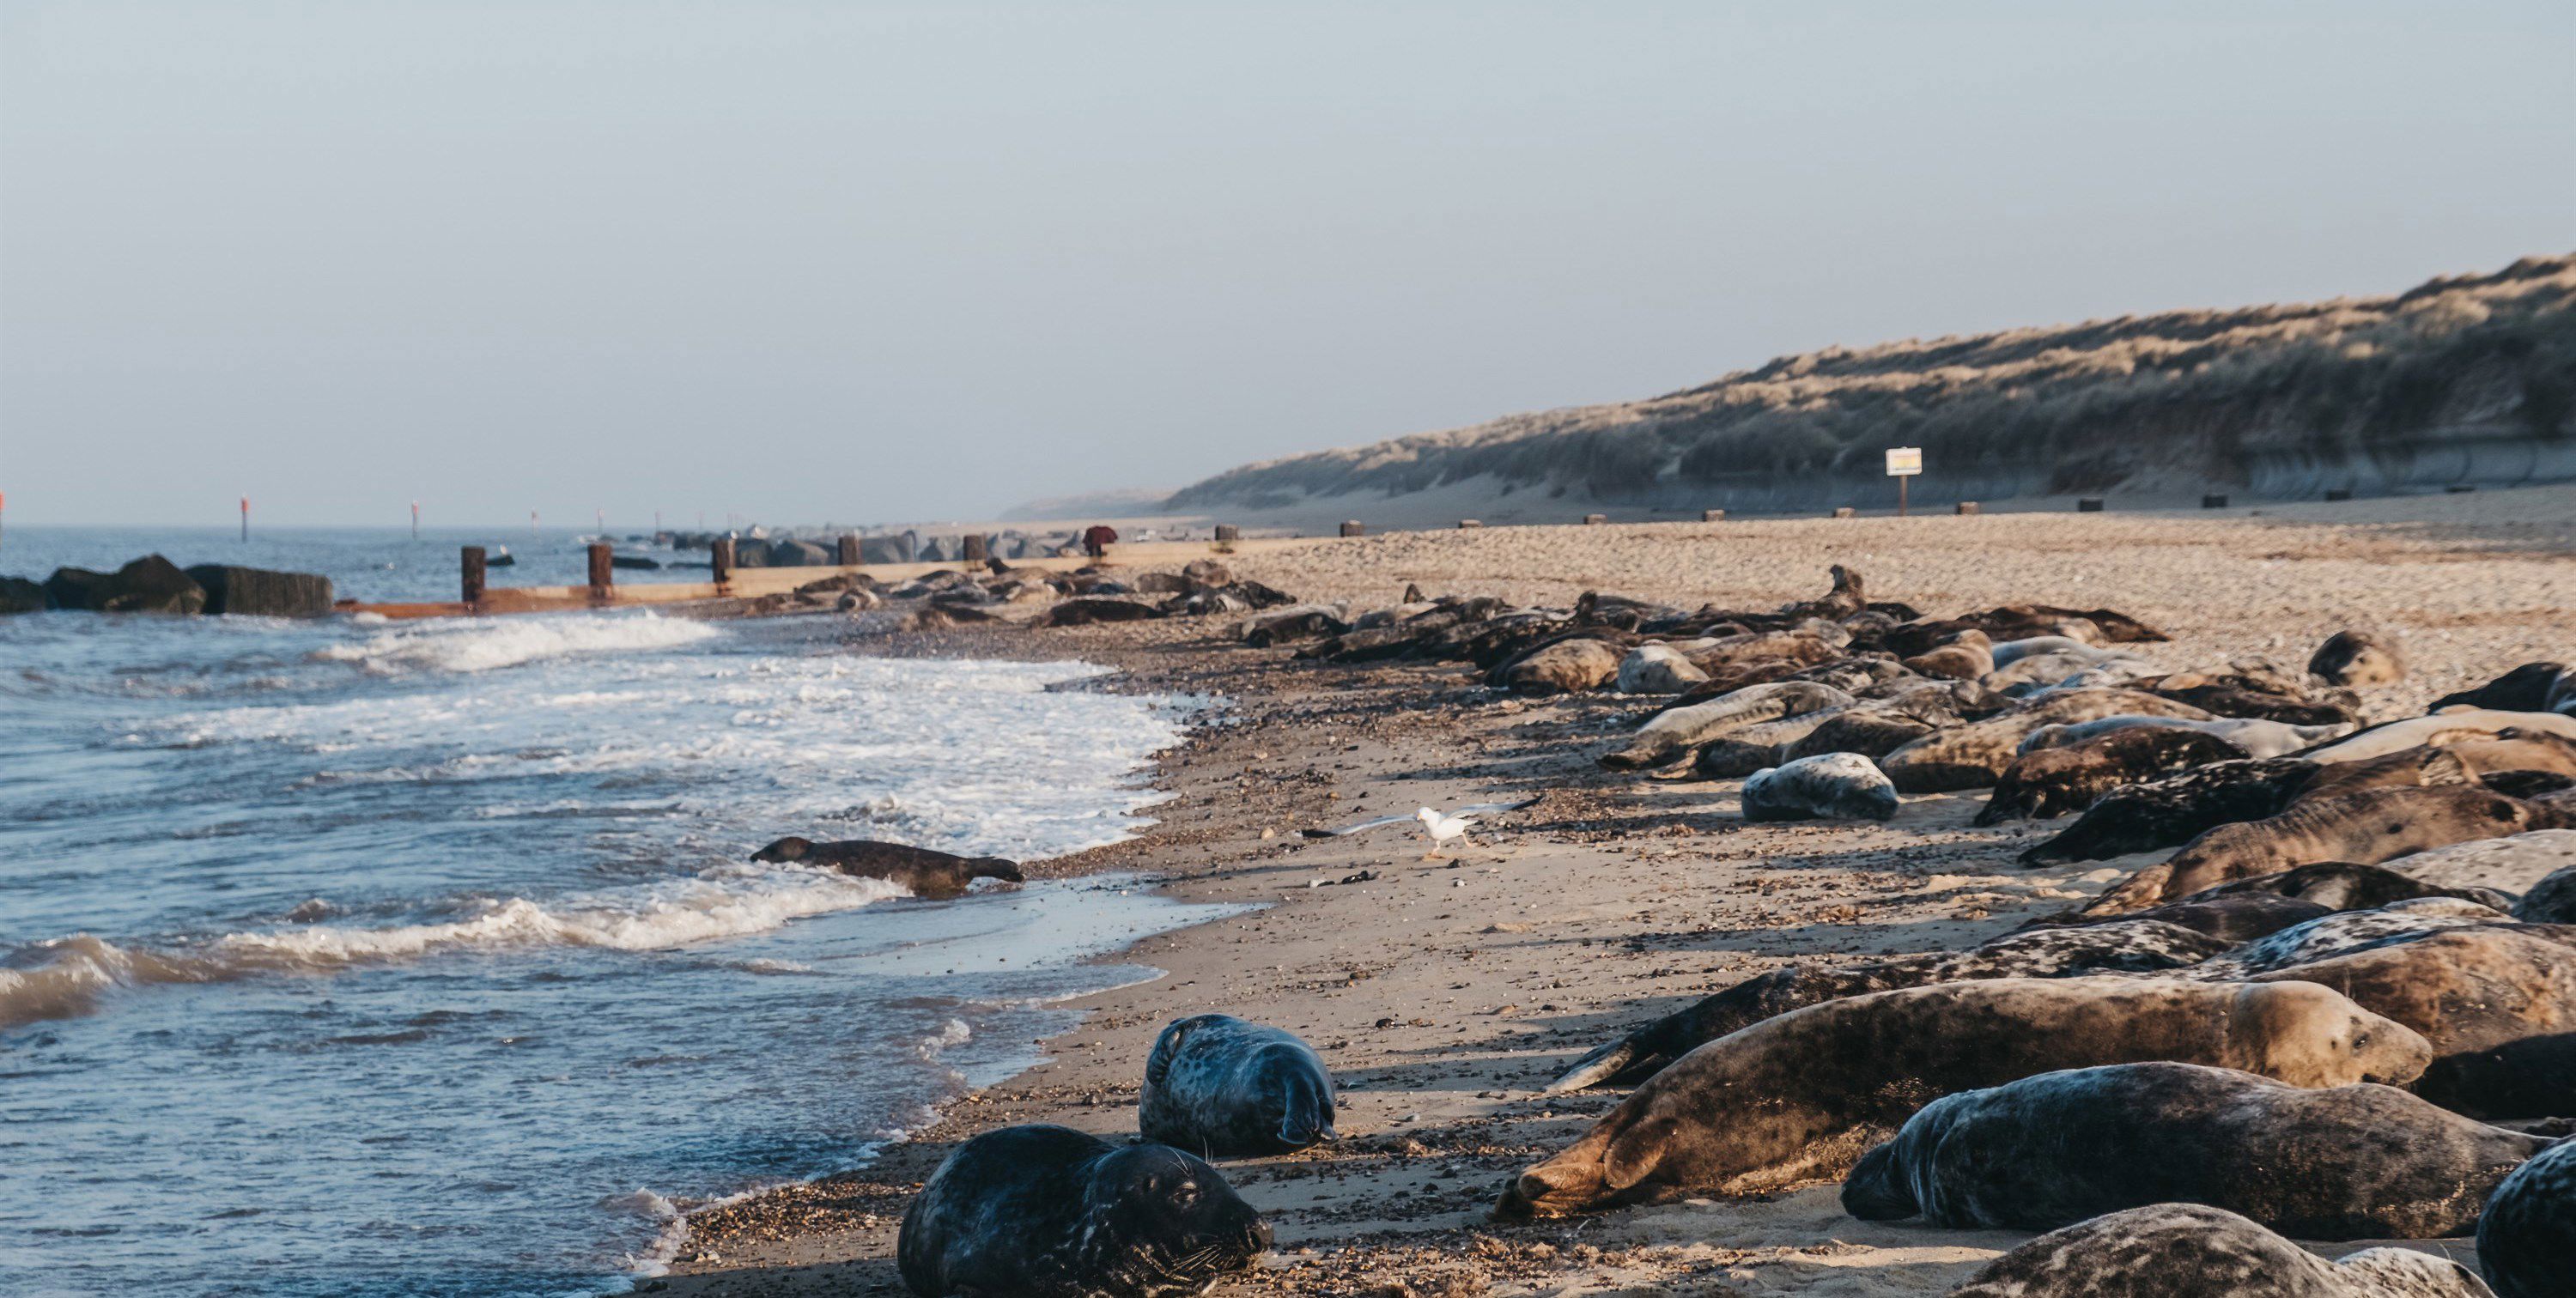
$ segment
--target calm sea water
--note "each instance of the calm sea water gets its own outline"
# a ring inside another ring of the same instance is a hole
[[[1117,839],[1149,799],[1136,770],[1183,725],[1192,703],[1059,688],[1091,673],[1082,665],[887,661],[839,654],[820,622],[709,624],[627,613],[391,623],[34,615],[0,623],[0,1066],[0,1294],[553,1294],[615,1291],[667,1241],[671,1203],[851,1166],[965,1086],[1007,1075],[1072,1018],[1055,1001],[1152,974],[1078,960],[1206,914],[1097,878],[922,903],[875,882],[743,859],[772,836],[883,837],[979,854],[1045,856]],[[60,562],[105,568],[152,548],[183,564],[221,558],[331,573],[349,595],[445,596],[457,539],[311,532],[240,544],[219,534],[65,534],[13,529],[0,545],[0,570],[40,577]],[[578,580],[580,551],[567,540],[559,574],[526,550],[516,581]]]

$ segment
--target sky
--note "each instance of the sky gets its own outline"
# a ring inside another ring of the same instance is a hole
[[[694,521],[840,522],[978,520],[1028,498],[1185,483],[1247,461],[1471,423],[1522,410],[1649,396],[1800,350],[2168,309],[2376,293],[2576,246],[2576,9],[2553,3],[1918,4],[940,3],[76,3],[0,0],[0,485],[7,523],[229,524],[243,493],[266,524],[403,524],[414,499],[433,523]]]

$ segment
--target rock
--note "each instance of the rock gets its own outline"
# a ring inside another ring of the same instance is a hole
[[[896,564],[908,562],[910,557],[901,537],[887,536],[861,537],[860,548],[860,559],[863,564]]]
[[[768,559],[770,567],[831,566],[837,561],[836,554],[820,544],[790,539],[781,539],[770,543],[768,547]]]
[[[205,614],[287,617],[315,617],[327,615],[333,607],[333,582],[326,576],[223,565],[200,565],[189,568],[186,575],[205,591]]]
[[[734,567],[738,569],[753,568],[766,568],[771,566],[770,547],[766,542],[744,538],[737,540],[734,546]]]
[[[51,606],[45,587],[31,580],[13,577],[0,577],[0,615],[43,611]]]
[[[1623,655],[1618,647],[1598,639],[1572,638],[1543,647],[1512,664],[1505,672],[1502,684],[1514,693],[1539,695],[1589,691],[1610,682],[1617,676]]]
[[[101,612],[195,614],[205,610],[207,591],[163,556],[153,555],[133,561],[111,575],[73,568],[58,569],[44,585],[54,607]]]

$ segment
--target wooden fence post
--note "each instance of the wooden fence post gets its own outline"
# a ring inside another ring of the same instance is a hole
[[[860,538],[855,533],[845,533],[838,538],[838,564],[845,567],[859,566],[861,562]]]
[[[981,565],[987,560],[989,549],[985,535],[978,533],[972,533],[961,537],[961,562],[970,565]]]
[[[1339,535],[1346,538],[1351,537],[1359,537],[1364,535],[1364,527],[1361,522],[1354,520],[1342,522],[1339,526]]]
[[[487,573],[487,556],[485,548],[480,546],[464,546],[461,550],[461,599],[471,609],[479,608],[485,597]]]
[[[713,539],[710,546],[713,581],[719,595],[725,594],[734,568],[735,547],[733,538],[726,537]]]
[[[594,542],[587,547],[588,575],[591,597],[595,600],[605,600],[611,597],[613,581],[612,546],[607,542]]]

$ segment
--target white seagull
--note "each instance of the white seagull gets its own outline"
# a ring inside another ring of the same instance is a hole
[[[1426,806],[1411,814],[1382,817],[1334,829],[1310,829],[1303,831],[1304,836],[1311,838],[1344,836],[1378,828],[1411,823],[1418,824],[1431,846],[1424,859],[1437,856],[1441,847],[1452,840],[1464,837],[1478,817],[1526,809],[1541,800],[1537,796],[1517,802],[1474,804],[1459,808],[1451,814]]]

